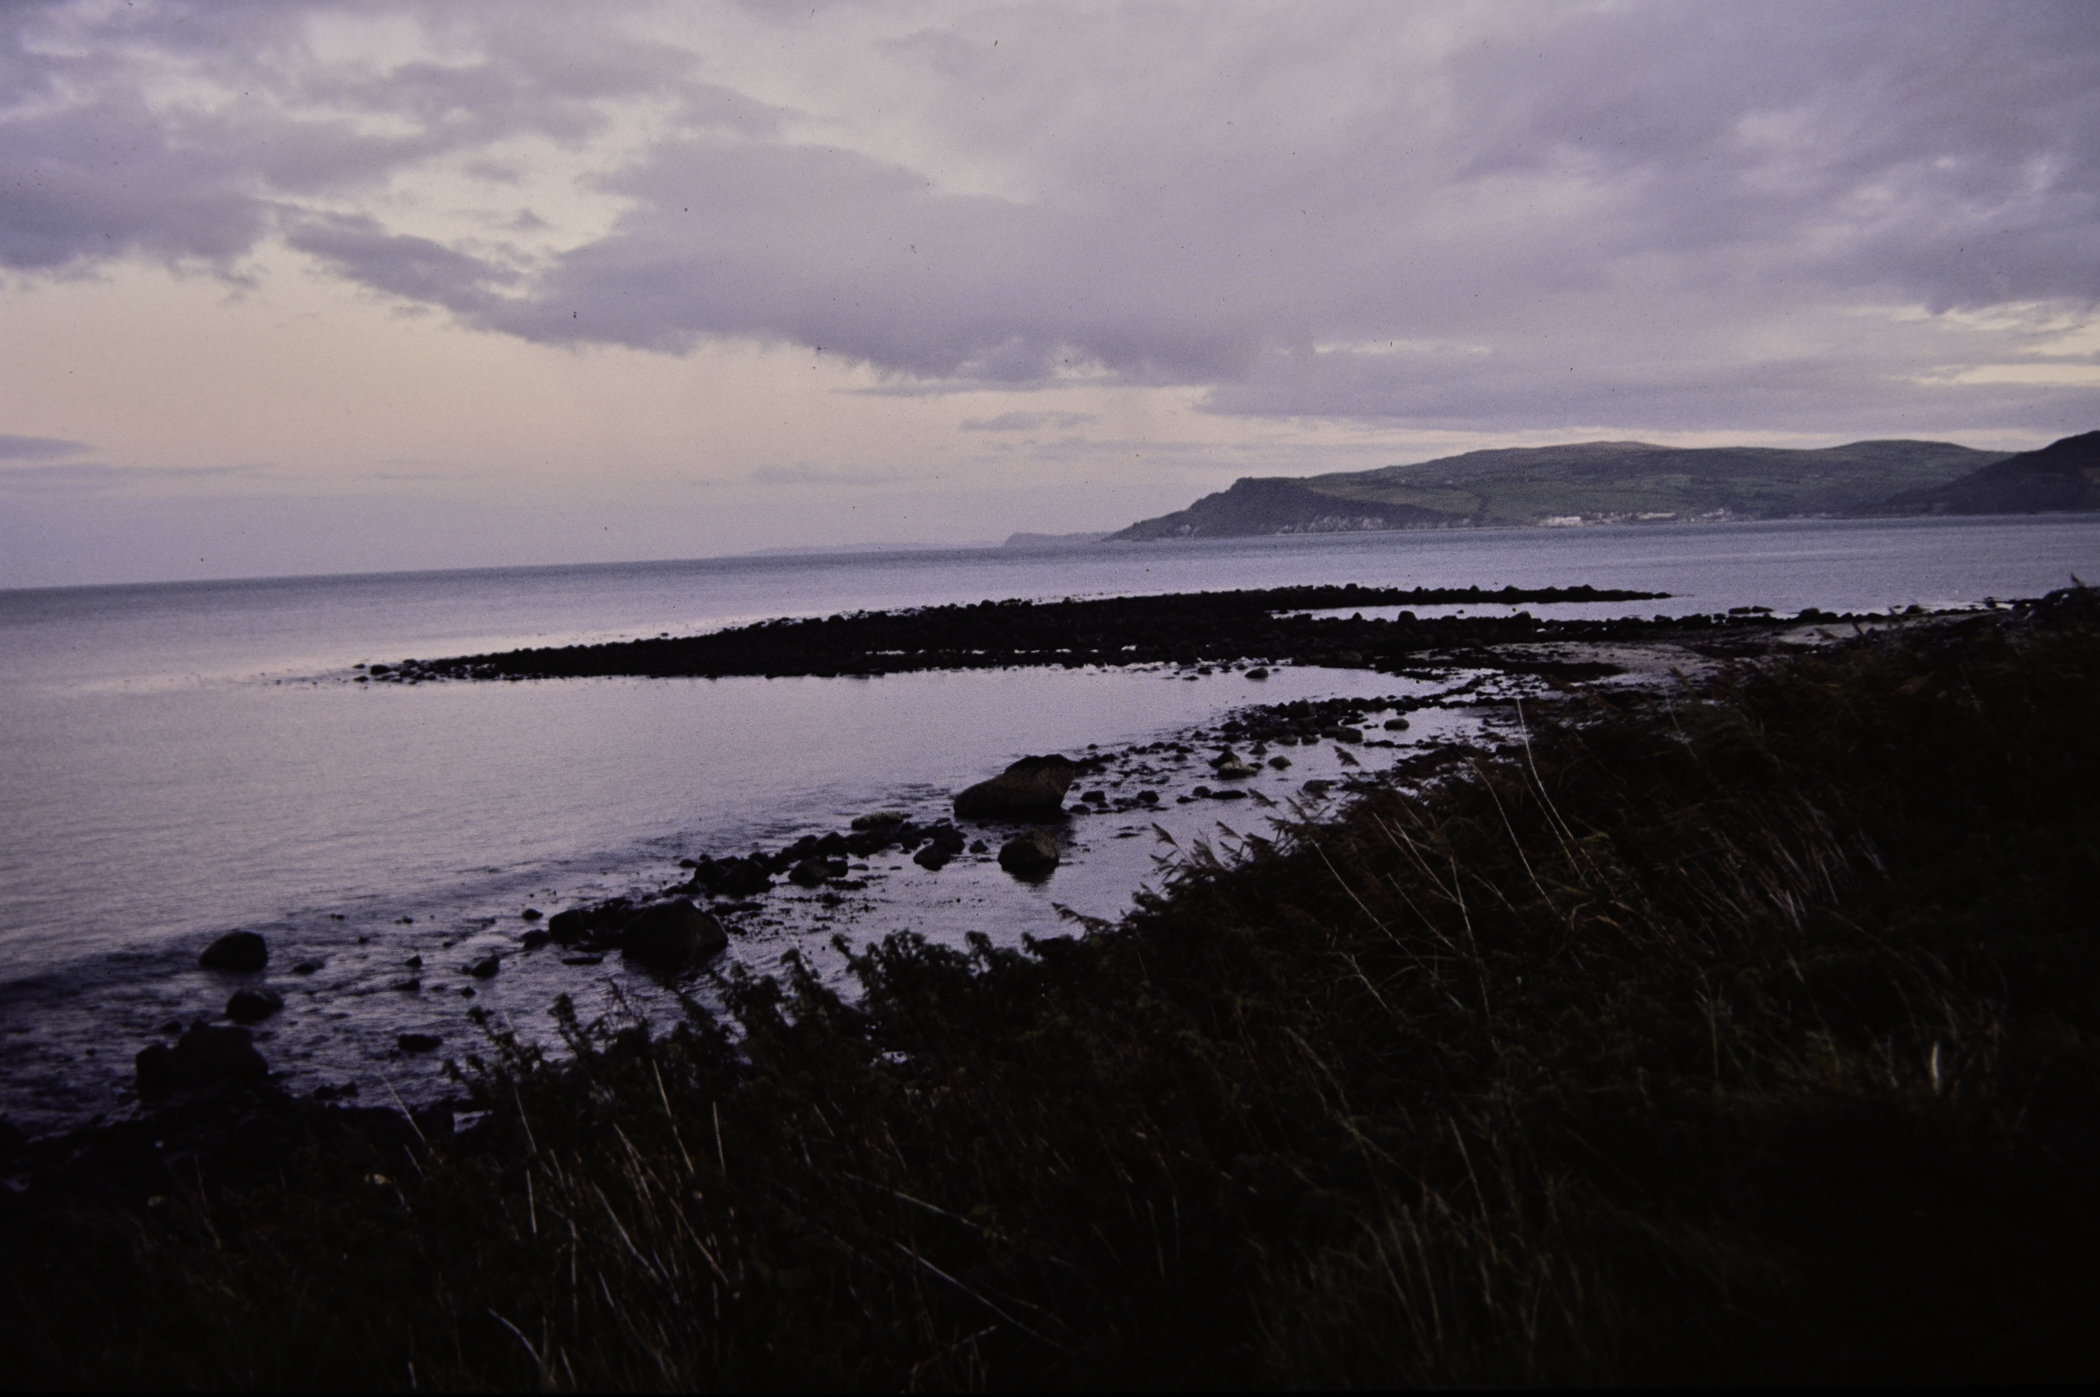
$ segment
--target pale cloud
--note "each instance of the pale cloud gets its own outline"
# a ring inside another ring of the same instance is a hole
[[[1032,432],[1051,427],[1067,431],[1097,421],[1098,414],[1079,412],[1049,412],[1010,411],[988,418],[968,418],[960,423],[960,430],[978,432]]]
[[[813,462],[798,462],[786,465],[769,465],[756,468],[745,478],[751,483],[761,485],[820,486],[876,486],[892,484],[915,478],[900,472],[838,466]]]

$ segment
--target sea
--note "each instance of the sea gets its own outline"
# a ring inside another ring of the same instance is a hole
[[[197,952],[227,929],[260,930],[272,944],[266,982],[287,1000],[256,1038],[288,1089],[352,1092],[364,1103],[426,1100],[451,1089],[443,1067],[487,1047],[466,1011],[552,1042],[548,1005],[566,993],[585,1015],[673,1016],[670,991],[612,959],[584,967],[522,948],[527,917],[618,895],[642,897],[679,877],[678,859],[770,848],[880,809],[939,819],[953,793],[1025,754],[1111,752],[1179,740],[1246,706],[1307,697],[1433,697],[1433,682],[1317,667],[1281,667],[1260,683],[1228,668],[1021,669],[848,678],[604,679],[402,685],[360,684],[355,666],[522,647],[691,634],[771,618],[1014,598],[1045,599],[1334,583],[1405,587],[1598,586],[1670,593],[1669,601],[1525,608],[1542,617],[1713,613],[1744,606],[1864,613],[1985,605],[2100,577],[2100,518],[1784,522],[1386,533],[1025,548],[930,549],[0,591],[0,1118],[36,1134],[133,1112],[131,1057],[190,1021],[219,1019],[230,989],[250,981],[199,969]],[[724,965],[769,974],[793,956],[850,992],[849,949],[896,930],[960,946],[974,932],[1007,947],[1119,916],[1199,841],[1225,848],[1311,800],[1304,783],[1344,775],[1325,747],[1263,777],[1269,806],[1220,808],[1175,795],[1205,772],[1186,755],[1117,771],[1168,796],[1157,817],[1074,819],[1064,865],[1043,884],[1018,883],[981,855],[929,872],[898,856],[867,860],[850,895],[785,889],[739,925]],[[1386,759],[1455,733],[1456,716],[1430,709]],[[404,1052],[402,1033],[441,1037],[438,1052]],[[502,970],[478,981],[464,967],[491,954]]]

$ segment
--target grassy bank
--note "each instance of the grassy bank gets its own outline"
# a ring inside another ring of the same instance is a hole
[[[1371,792],[1337,817],[1186,855],[1170,892],[1119,926],[1017,952],[888,938],[855,962],[865,994],[848,1003],[799,973],[727,983],[725,1019],[572,1024],[573,1062],[556,1065],[500,1035],[465,1074],[488,1118],[456,1139],[291,1142],[257,1168],[192,1159],[154,1196],[40,1185],[3,1206],[7,1380],[19,1384],[734,1386],[1205,1385],[2090,1378],[2100,1121],[2100,604],[2074,591],[2013,616],[1922,626],[1649,698],[1570,693],[1517,746],[1463,760],[1426,796]]]

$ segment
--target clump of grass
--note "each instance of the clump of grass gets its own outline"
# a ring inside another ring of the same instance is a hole
[[[724,981],[720,1018],[693,1004],[678,1023],[562,1018],[572,1056],[558,1063],[501,1031],[463,1073],[488,1122],[384,1175],[341,1151],[293,1154],[275,1179],[218,1189],[207,1176],[158,1210],[85,1206],[10,1222],[8,1344],[22,1382],[617,1387],[1479,1384],[2087,1376],[2100,1123],[2100,965],[2090,893],[2100,871],[2100,606],[2082,589],[2005,618],[1918,627],[1650,697],[1573,692],[1503,751],[1479,754],[1424,791],[1372,790],[1339,815],[1190,851],[1167,890],[1120,926],[1005,951],[978,937],[962,952],[899,934],[853,954],[860,996],[844,999],[801,969]],[[119,1318],[126,1344],[77,1342]]]

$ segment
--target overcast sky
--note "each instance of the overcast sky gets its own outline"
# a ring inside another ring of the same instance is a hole
[[[1014,530],[1113,529],[1249,475],[1361,469],[1484,447],[1601,439],[1812,446],[1898,436],[2025,449],[2100,423],[2100,2],[2036,3],[1070,4],[362,5],[99,2],[0,8],[0,585],[710,555],[781,545],[997,539]]]

